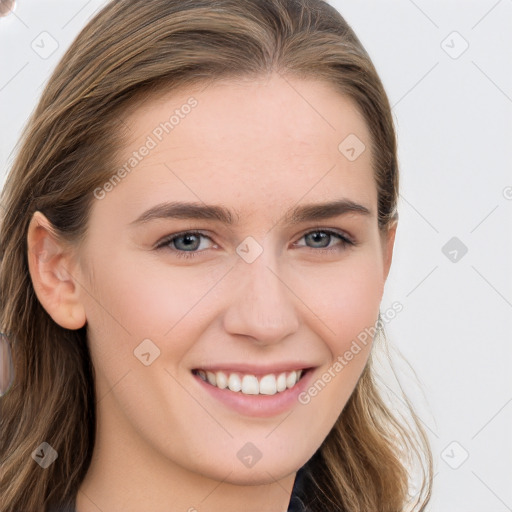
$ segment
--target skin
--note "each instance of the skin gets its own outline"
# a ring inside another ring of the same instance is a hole
[[[47,219],[38,211],[32,219],[28,234],[30,272],[37,296],[51,317],[62,326],[74,330],[86,324],[96,378],[98,429],[92,464],[77,496],[77,511],[282,511],[287,509],[296,471],[314,454],[334,425],[362,373],[372,344],[368,343],[308,404],[295,403],[286,413],[264,418],[238,414],[205,392],[190,371],[205,364],[251,361],[262,365],[285,361],[308,361],[314,368],[313,383],[347,350],[360,332],[375,324],[392,255],[396,225],[381,233],[377,223],[377,192],[372,170],[369,131],[353,103],[324,82],[270,76],[260,80],[218,82],[202,90],[175,91],[149,100],[123,119],[130,132],[118,158],[121,166],[167,116],[194,95],[199,104],[102,200],[94,199],[87,237],[78,249],[62,243],[51,232]],[[226,206],[240,222],[230,226],[215,220],[157,219],[137,226],[129,225],[143,212],[161,202],[179,200]],[[367,207],[371,214],[348,213],[325,220],[286,224],[283,218],[289,207],[347,199]],[[199,229],[207,236],[196,240],[194,259],[178,258],[177,251],[185,252],[183,238],[158,250],[153,247],[166,236]],[[356,134],[367,148],[355,161],[349,161],[337,148],[348,134]],[[160,349],[160,356],[146,367],[134,355],[135,348],[147,337]],[[235,249],[250,235],[264,250],[251,264],[243,260]],[[254,443],[263,457],[249,469],[236,456],[247,442]],[[335,235],[319,240],[318,231],[334,229],[357,243],[344,246]]]

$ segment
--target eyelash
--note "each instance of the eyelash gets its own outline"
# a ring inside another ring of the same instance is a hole
[[[196,257],[205,251],[185,251],[169,248],[170,244],[175,240],[186,235],[192,235],[204,237],[212,241],[210,237],[199,231],[187,231],[167,236],[158,243],[155,248],[157,250],[171,250],[177,257],[191,259]],[[303,234],[299,240],[311,234],[321,232],[335,237],[340,240],[340,243],[331,248],[316,248],[305,246],[300,246],[317,252],[320,251],[327,252],[338,251],[344,249],[348,246],[355,246],[356,243],[345,235],[337,231],[326,229],[317,228]]]

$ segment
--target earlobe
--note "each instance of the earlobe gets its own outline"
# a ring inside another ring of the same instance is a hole
[[[27,235],[27,254],[29,270],[36,296],[44,308],[56,323],[67,329],[80,329],[86,322],[85,310],[80,300],[79,290],[73,278],[74,265],[73,254],[70,246],[58,238],[49,220],[40,212],[36,210],[30,222]]]

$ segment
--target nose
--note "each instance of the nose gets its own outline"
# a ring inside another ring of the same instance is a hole
[[[235,292],[230,295],[230,302],[223,319],[225,332],[235,335],[248,336],[260,345],[264,345],[277,343],[298,330],[299,324],[298,313],[295,306],[297,299],[293,292],[293,286],[282,278],[273,258],[267,255],[272,251],[264,251],[256,260],[251,263],[240,260],[230,277]]]

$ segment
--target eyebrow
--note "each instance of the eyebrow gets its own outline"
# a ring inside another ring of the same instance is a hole
[[[235,225],[239,219],[239,214],[233,215],[230,210],[222,206],[194,202],[190,203],[184,202],[167,202],[156,205],[144,212],[129,225],[140,225],[155,219],[186,219],[213,220],[229,225]],[[347,199],[343,199],[324,203],[316,203],[303,205],[292,208],[286,212],[283,218],[283,222],[289,224],[297,224],[309,221],[322,220],[350,213],[361,214],[367,216],[372,214],[371,210],[367,207]]]

